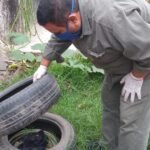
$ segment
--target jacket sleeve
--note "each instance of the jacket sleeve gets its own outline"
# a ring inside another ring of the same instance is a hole
[[[51,37],[51,38],[47,44],[43,53],[43,57],[51,61],[55,60],[59,63],[63,62],[64,59],[63,58],[61,55],[71,44],[71,42],[65,41],[63,41],[57,38],[56,37],[53,33]]]
[[[150,21],[149,19],[149,23],[142,18],[144,17],[142,17],[139,9],[133,8],[134,9],[120,10],[119,9],[115,12],[118,12],[114,15],[113,24],[113,33],[121,45],[123,49],[121,51],[123,55],[131,60],[133,60],[133,68],[137,70],[143,71],[147,70],[150,71]]]

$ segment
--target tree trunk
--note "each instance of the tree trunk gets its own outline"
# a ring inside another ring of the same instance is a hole
[[[17,12],[18,4],[18,0],[0,0],[0,37],[3,38],[5,37],[9,30],[12,23],[15,18]]]
[[[20,8],[19,3],[20,5],[21,0],[0,0],[0,39],[5,39],[6,36],[10,29],[12,29],[12,31],[21,32],[23,27],[24,19],[21,13],[23,13],[18,9]],[[37,8],[40,0],[31,0],[32,3],[33,1],[33,13],[36,13]],[[14,22],[15,20],[15,24]],[[19,11],[19,14],[18,12]]]

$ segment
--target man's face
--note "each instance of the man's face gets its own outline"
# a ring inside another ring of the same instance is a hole
[[[81,27],[81,19],[80,14],[79,12],[75,12],[73,13],[70,15],[69,15],[67,20],[68,26],[68,30],[71,32],[77,32]],[[54,33],[55,34],[60,34],[64,32],[66,32],[67,28],[67,24],[65,25],[57,25],[53,23],[49,22],[50,23],[45,24],[43,27],[50,32]]]
[[[49,22],[50,23],[48,23],[45,25],[43,27],[50,32],[55,33],[53,34],[58,34],[62,33],[66,31],[66,27],[62,26],[59,26]]]

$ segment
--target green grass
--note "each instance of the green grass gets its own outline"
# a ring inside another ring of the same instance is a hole
[[[101,110],[102,108],[100,104],[100,84],[102,80],[103,77],[99,74],[91,75],[76,69],[61,68],[61,66],[57,66],[57,67],[52,68],[51,72],[53,73],[56,78],[61,89],[62,95],[58,103],[52,107],[49,111],[60,115],[66,118],[73,126],[75,130],[77,139],[77,148],[80,150],[84,150],[88,142],[92,140],[99,139],[101,131],[100,132],[101,126]]]
[[[65,68],[59,64],[57,65],[54,63],[49,69],[49,73],[53,74],[55,77],[60,87],[61,91],[61,96],[57,104],[56,104],[51,108],[48,111],[62,116],[70,122],[74,128],[76,135],[77,145],[77,149],[82,150],[86,150],[86,146],[89,141],[95,140],[100,138],[101,133],[100,128],[101,130],[101,116],[102,108],[100,102],[100,94],[101,84],[103,77],[101,74],[89,74],[78,69]],[[12,82],[5,82],[0,84],[0,90],[2,90],[12,84],[33,74],[37,67],[37,66],[30,70],[29,70],[14,77],[11,81]]]
[[[53,74],[53,75],[56,79],[60,87],[61,91],[61,96],[57,104],[56,104],[48,110],[51,112],[60,115],[66,119],[71,123],[74,128],[76,135],[77,145],[77,149],[80,150],[86,150],[86,148],[87,144],[94,140],[100,139],[102,135],[101,132],[102,106],[100,100],[100,94],[103,77],[101,74],[89,74],[78,69],[69,68],[65,68],[59,64],[56,65],[55,62],[49,69],[49,73]],[[10,81],[1,82],[0,85],[0,90],[4,89],[10,85],[31,75],[34,73],[38,66],[38,65],[31,69],[19,74],[16,76]],[[148,146],[148,150],[150,150],[150,146]],[[92,149],[90,150],[94,150],[96,149]]]

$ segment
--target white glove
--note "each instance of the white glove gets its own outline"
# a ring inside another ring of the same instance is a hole
[[[123,79],[119,82],[122,84],[124,83],[124,85],[122,91],[122,96],[124,97],[124,101],[128,101],[127,100],[130,95],[130,99],[131,103],[133,103],[135,99],[135,95],[137,95],[138,99],[141,99],[141,90],[143,83],[143,78],[138,78],[132,75],[134,74],[130,73],[128,74],[122,78]]]
[[[34,73],[33,78],[33,82],[37,81],[39,79],[44,75],[45,75],[45,74],[47,71],[47,67],[43,65],[40,65],[36,72]]]

